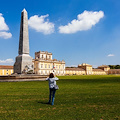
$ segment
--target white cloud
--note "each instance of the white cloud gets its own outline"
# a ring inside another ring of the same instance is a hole
[[[4,63],[5,64],[10,64],[14,63],[14,60],[12,59],[7,59],[5,60],[0,60],[0,64]]]
[[[5,20],[1,13],[0,14],[0,30],[9,30],[9,29],[6,23],[5,24]]]
[[[50,20],[48,18],[46,22],[45,19],[46,18],[50,15],[47,14],[47,15],[40,16],[40,17],[37,15],[35,15],[31,17],[30,18],[28,21],[29,26],[33,29],[34,29],[38,32],[42,32],[44,34],[50,34],[54,32],[54,24],[48,21]]]
[[[116,56],[114,54],[111,54],[107,55],[107,57],[111,57]]]
[[[7,24],[6,25],[5,20],[2,14],[0,12],[0,37],[6,39],[13,37],[11,36],[13,35],[9,32],[5,32],[9,30],[9,28]]]
[[[0,37],[4,38],[5,39],[11,38],[12,36],[13,35],[9,32],[0,32]]]
[[[98,23],[100,19],[104,17],[104,12],[102,11],[96,12],[98,11],[92,12],[94,11],[84,11],[83,13],[78,15],[77,18],[77,19],[72,20],[70,24],[69,22],[68,24],[64,26],[60,26],[59,29],[59,33],[70,34],[71,33],[75,33],[79,31],[83,31],[91,29],[92,27],[93,26]]]

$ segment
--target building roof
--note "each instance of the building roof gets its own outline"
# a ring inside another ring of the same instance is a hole
[[[92,69],[92,71],[95,71],[98,72],[96,71],[101,72],[105,72],[101,69]]]
[[[79,67],[82,66],[87,66],[92,67],[92,65],[85,63],[80,64],[78,65]]]
[[[98,66],[99,69],[101,67],[108,68],[110,67],[108,65],[100,65],[102,66]]]
[[[13,69],[13,66],[5,65],[0,65],[0,69]]]
[[[54,63],[65,64],[65,61],[61,60],[63,61],[58,60],[60,61],[56,60],[52,60],[48,59],[49,60],[43,59],[33,59],[33,62],[36,61],[48,63]]]
[[[47,51],[38,51],[40,52],[36,52],[34,53],[38,53],[45,54],[52,55],[52,53]]]
[[[75,67],[66,67],[65,70],[74,71],[86,71],[84,69]]]
[[[120,69],[111,69],[108,71],[120,71]]]

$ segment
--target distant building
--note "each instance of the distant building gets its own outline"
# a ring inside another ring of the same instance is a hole
[[[78,67],[66,67],[66,75],[104,75],[108,74],[109,68],[110,70],[109,66],[105,65],[100,66],[97,68],[95,69],[91,67],[93,66],[85,63],[81,64],[79,64]]]
[[[13,66],[4,65],[0,65],[0,75],[11,75],[13,72]]]
[[[78,68],[81,68],[85,70],[85,74],[88,75],[92,75],[92,65],[86,64],[87,63],[83,63],[80,65],[79,63]]]
[[[98,69],[101,69],[106,72],[107,75],[108,73],[108,72],[110,69],[111,68],[107,65],[101,65],[103,66],[99,66]]]
[[[56,59],[52,59],[52,53],[50,53],[46,51],[38,51],[40,52],[35,52],[35,59],[33,60],[34,64],[34,70],[35,74],[46,75],[48,75],[52,72],[56,74],[54,75],[65,75],[65,61],[61,60],[63,61],[59,61]]]
[[[110,69],[108,72],[108,74],[120,74],[120,69]]]
[[[55,59],[52,59],[52,53],[44,52],[39,51],[39,52],[34,53],[37,54],[34,56],[36,56],[34,60],[33,59],[34,66],[34,70],[35,74],[45,75],[49,75],[49,73],[53,72],[57,75],[99,75],[116,74],[120,74],[120,69],[110,69],[109,66],[106,65],[98,66],[98,68],[92,68],[92,65],[91,65],[84,63],[80,65],[79,63],[78,67],[66,67],[65,69],[65,62],[63,61],[59,61]],[[0,73],[1,77],[3,75],[11,75],[13,72],[13,66],[4,65],[0,65]]]
[[[99,67],[97,68],[92,68],[92,65],[91,65],[84,63],[78,65],[78,67],[66,67],[65,69],[65,63],[62,59],[62,61],[58,61],[57,59],[52,59],[52,53],[47,52],[43,51],[38,51],[40,52],[35,52],[35,59],[33,59],[34,69],[35,74],[44,75],[49,75],[51,72],[54,73],[59,76],[60,75],[99,75],[116,74],[120,74],[120,69],[110,69],[110,67],[106,65],[97,66]],[[1,65],[0,66],[0,75],[11,75],[13,72],[13,66]]]
[[[106,72],[104,70],[96,68],[95,70],[93,67],[92,71],[92,75],[106,75]]]
[[[66,75],[86,75],[86,71],[84,69],[75,67],[66,67],[65,70]]]

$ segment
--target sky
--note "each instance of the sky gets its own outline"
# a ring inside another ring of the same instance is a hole
[[[29,36],[30,54],[35,59],[35,52],[42,51],[47,51],[52,53],[54,58],[58,60],[63,60],[66,62],[66,66],[76,66],[83,63],[91,64],[95,68],[101,65],[115,65],[120,64],[120,0],[43,0],[17,0],[8,1],[10,0],[5,0],[0,2],[0,65],[14,65],[15,57],[18,56],[19,36],[20,31],[20,27],[21,11],[25,8],[28,13]]]

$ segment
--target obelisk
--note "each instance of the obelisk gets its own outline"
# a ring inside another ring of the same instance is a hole
[[[32,58],[29,54],[29,43],[28,28],[28,17],[27,12],[24,8],[21,14],[21,19],[20,30],[19,43],[19,47],[18,54],[20,54],[16,57],[16,61],[14,65],[14,73],[16,73],[20,74],[24,73],[26,67],[30,67],[33,68]]]

